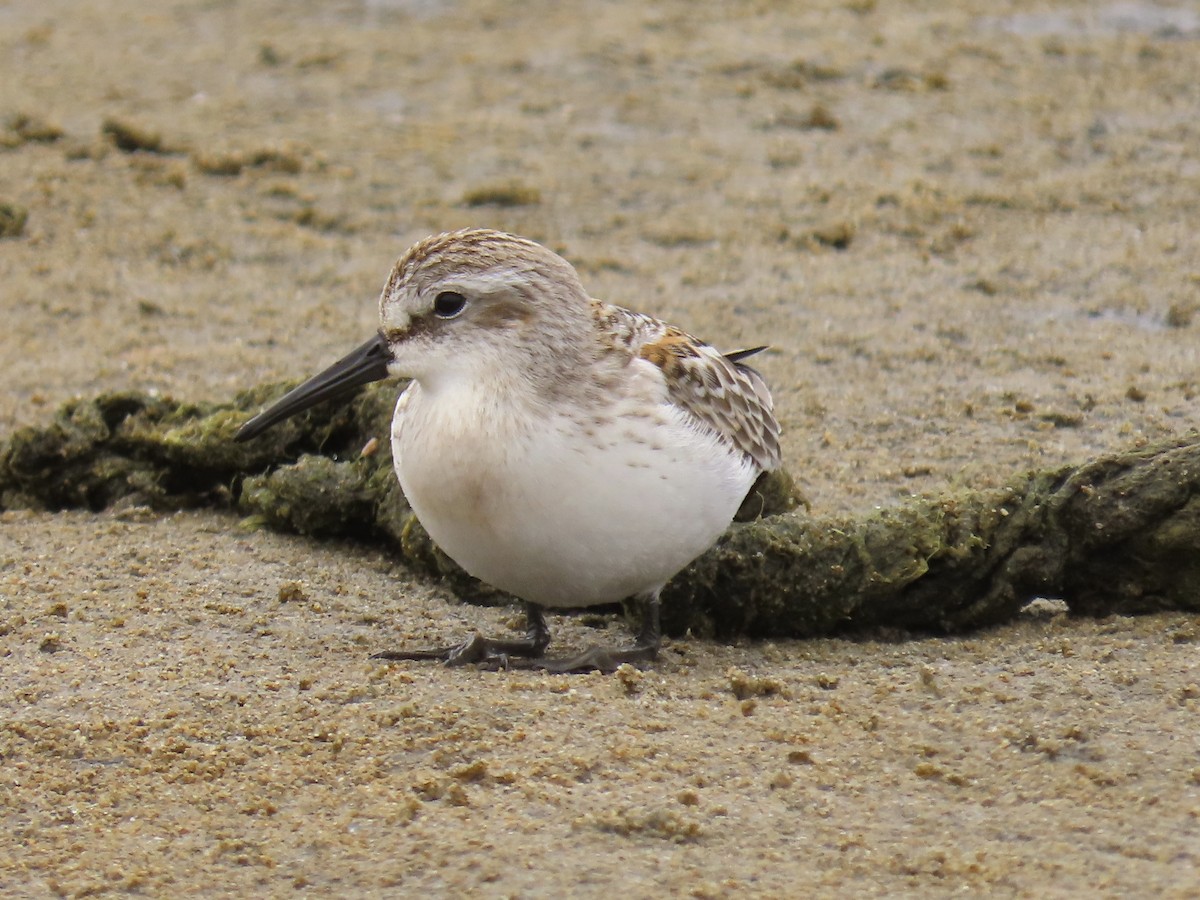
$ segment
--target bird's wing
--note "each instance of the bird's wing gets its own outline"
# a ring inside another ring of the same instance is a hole
[[[769,471],[780,467],[780,427],[774,415],[771,394],[760,374],[739,361],[765,348],[737,351],[725,354],[682,330],[651,317],[597,301],[593,307],[601,333],[611,336],[614,346],[627,350],[631,356],[648,361],[661,371],[670,400],[751,460],[760,470]]]

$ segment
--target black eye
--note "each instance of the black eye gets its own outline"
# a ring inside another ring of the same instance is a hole
[[[448,319],[456,317],[464,310],[467,304],[466,298],[461,293],[450,291],[445,291],[438,294],[434,302],[433,311],[439,318]]]

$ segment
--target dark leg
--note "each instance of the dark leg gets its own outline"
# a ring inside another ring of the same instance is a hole
[[[603,673],[611,673],[624,663],[637,664],[650,662],[656,659],[661,642],[660,611],[659,594],[657,590],[644,601],[641,627],[635,644],[631,647],[609,649],[593,646],[573,657],[557,659],[549,658],[535,658],[514,662],[511,667],[543,670],[554,673],[580,673],[598,670]]]
[[[450,667],[479,663],[507,667],[509,656],[539,658],[550,643],[550,633],[541,607],[531,603],[525,603],[527,621],[526,636],[522,639],[496,639],[486,638],[477,633],[460,644],[435,649],[386,651],[373,655],[371,659],[398,660],[440,660]]]

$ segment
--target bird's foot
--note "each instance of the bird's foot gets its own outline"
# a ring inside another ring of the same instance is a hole
[[[628,648],[606,648],[593,645],[577,655],[563,658],[538,658],[511,660],[508,664],[508,668],[538,670],[556,674],[584,673],[596,671],[609,675],[625,663],[639,666],[654,661],[658,656],[658,644],[651,646],[636,645]]]
[[[486,638],[477,633],[458,644],[439,648],[427,649],[386,651],[372,655],[371,659],[396,660],[438,660],[449,666],[462,666],[475,664],[494,669],[508,668],[510,658],[515,657],[531,659],[541,657],[550,641],[550,634],[541,608],[534,604],[526,603],[526,635],[519,639],[498,639]]]
[[[392,660],[437,660],[451,667],[475,664],[499,669],[509,667],[509,660],[514,657],[537,658],[544,652],[546,644],[537,640],[523,639],[490,639],[477,633],[458,644],[439,648],[385,651],[373,655],[371,659]]]
[[[640,665],[654,661],[657,657],[658,646],[636,646],[628,648],[606,648],[593,645],[577,655],[561,658],[541,657],[545,648],[523,640],[502,640],[486,638],[477,633],[461,643],[441,648],[385,651],[373,655],[371,659],[392,660],[436,660],[453,667],[475,664],[482,668],[494,670],[525,670],[544,671],[555,674],[587,673],[595,670],[608,675],[625,663]]]

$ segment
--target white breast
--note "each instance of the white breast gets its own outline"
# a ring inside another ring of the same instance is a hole
[[[641,396],[622,400],[600,415],[577,416],[571,408],[501,406],[468,390],[430,398],[414,383],[397,404],[392,437],[396,473],[413,510],[439,546],[475,577],[529,601],[550,607],[576,607],[611,602],[659,587],[720,537],[758,473],[754,465],[676,407]]]

